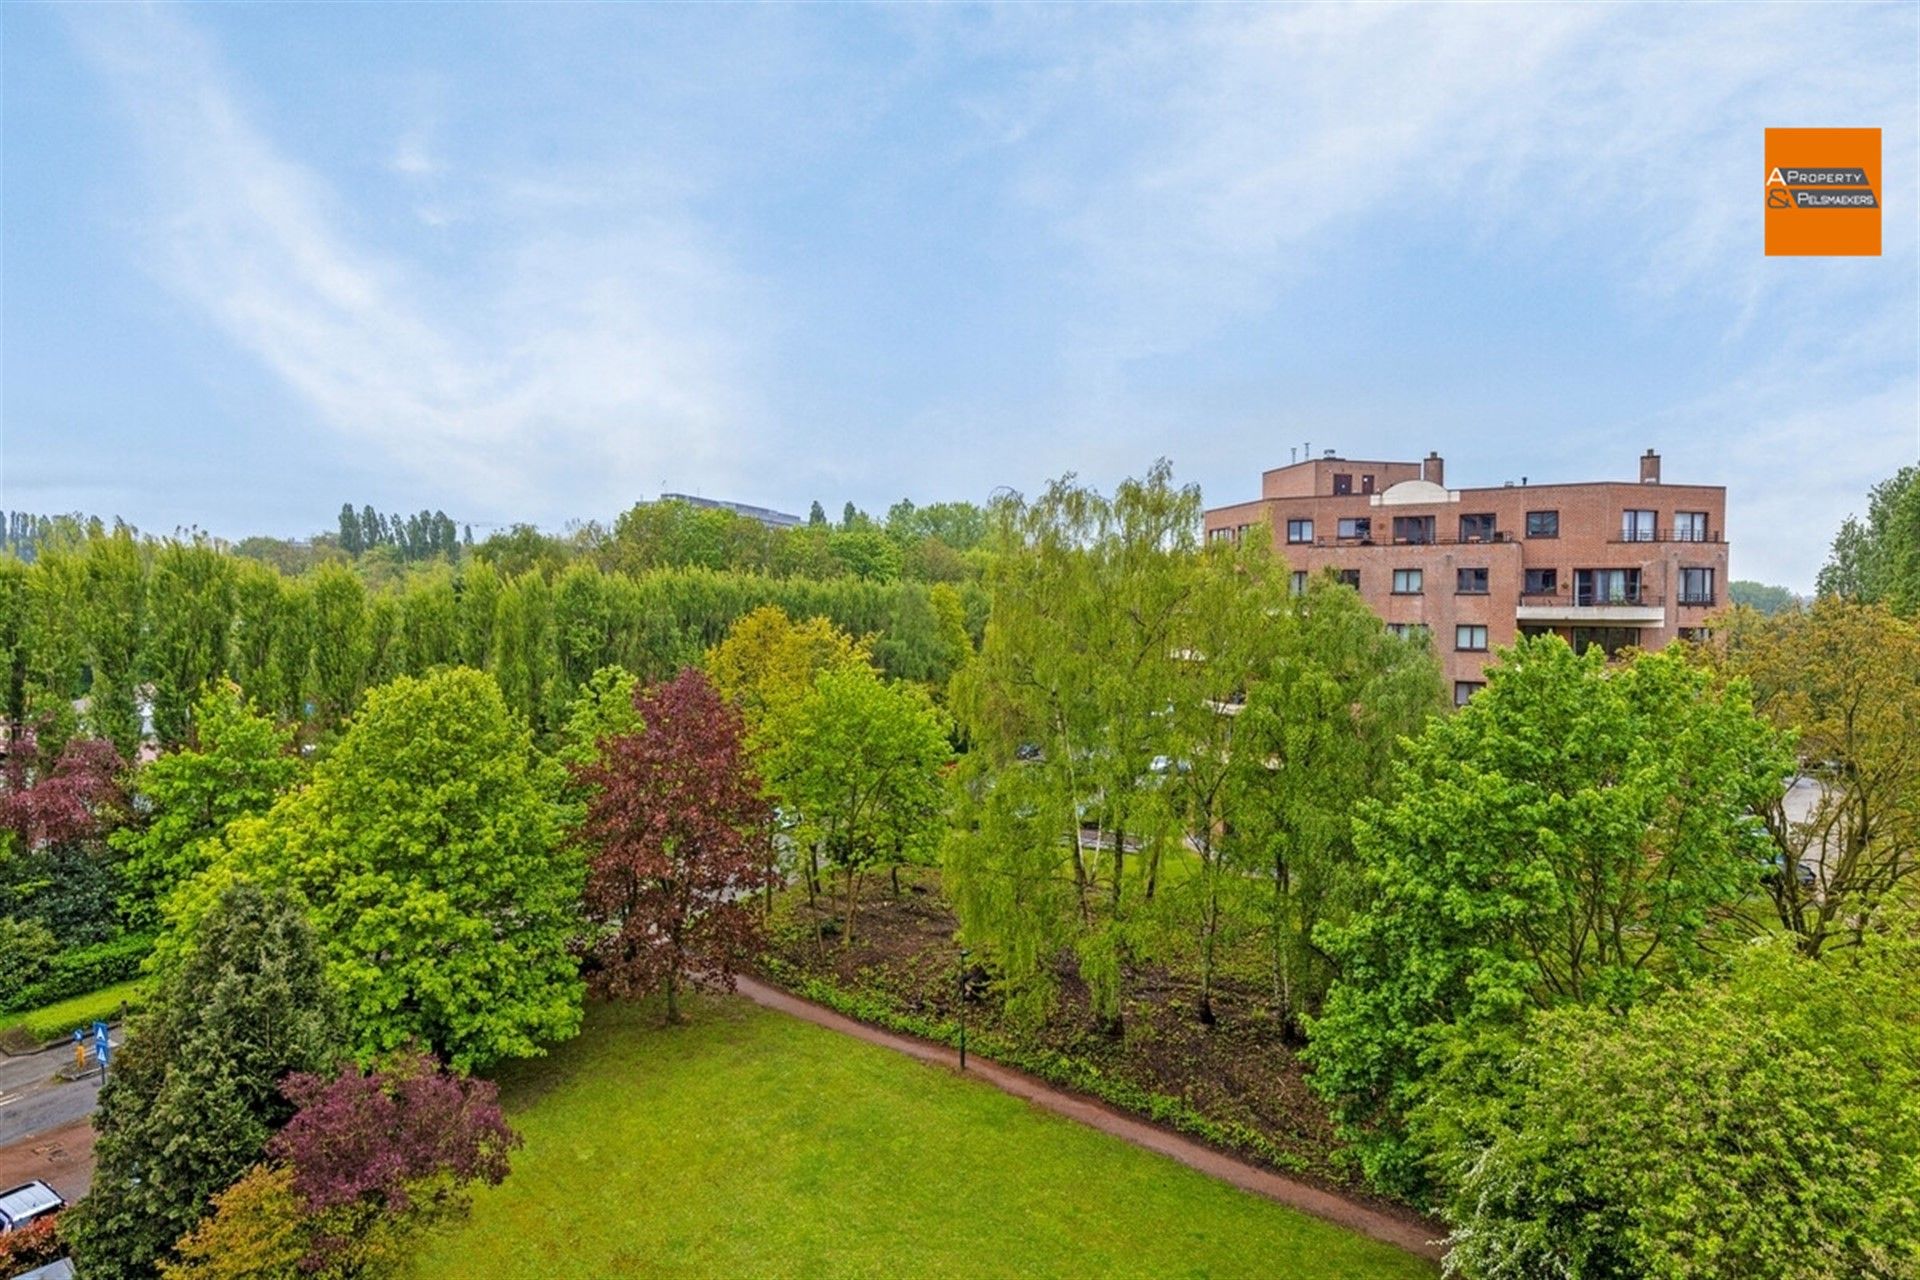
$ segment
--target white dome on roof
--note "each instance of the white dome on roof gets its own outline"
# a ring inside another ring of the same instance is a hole
[[[1444,503],[1457,500],[1457,496],[1442,485],[1419,479],[1409,479],[1394,484],[1375,497],[1373,505],[1410,505]]]

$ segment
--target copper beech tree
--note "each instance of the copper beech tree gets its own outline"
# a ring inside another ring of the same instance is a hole
[[[679,992],[690,982],[716,982],[731,989],[737,959],[756,943],[760,927],[750,899],[767,881],[773,812],[746,758],[742,717],[698,670],[688,668],[677,677],[635,694],[641,730],[602,738],[597,760],[575,769],[593,793],[578,833],[590,852],[583,906],[592,927],[588,943],[590,981],[597,992],[618,997],[664,992],[668,1021],[680,1021]]]

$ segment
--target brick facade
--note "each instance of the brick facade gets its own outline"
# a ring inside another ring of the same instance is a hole
[[[1363,600],[1391,625],[1428,627],[1450,686],[1461,699],[1480,683],[1493,650],[1535,630],[1556,632],[1577,646],[1658,648],[1696,627],[1725,599],[1728,561],[1724,486],[1664,484],[1658,455],[1649,449],[1639,460],[1639,480],[1448,489],[1437,453],[1418,463],[1317,458],[1263,473],[1260,500],[1207,510],[1204,522],[1209,539],[1272,535],[1276,555],[1296,574],[1355,573]]]

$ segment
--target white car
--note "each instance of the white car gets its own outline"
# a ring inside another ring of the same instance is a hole
[[[22,1228],[40,1218],[55,1213],[66,1207],[64,1199],[43,1181],[36,1180],[0,1193],[0,1235]]]

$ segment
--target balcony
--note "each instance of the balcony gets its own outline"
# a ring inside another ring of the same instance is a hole
[[[1662,597],[1642,590],[1586,591],[1577,592],[1563,589],[1555,592],[1520,592],[1516,609],[1516,623],[1563,623],[1585,625],[1662,626],[1667,619]]]
[[[1634,536],[1626,536],[1617,528],[1607,541],[1614,544],[1633,543],[1662,543],[1721,544],[1725,542],[1724,531],[1710,529],[1702,532],[1689,528],[1657,527],[1651,530],[1643,530]]]

